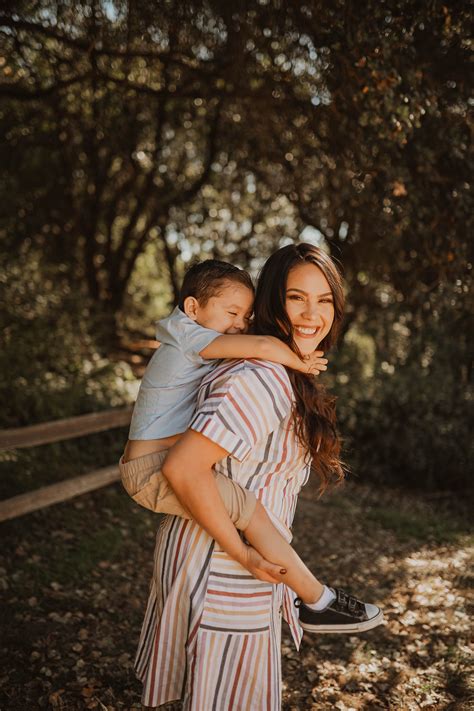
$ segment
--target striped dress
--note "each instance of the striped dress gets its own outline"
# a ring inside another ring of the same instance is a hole
[[[298,648],[302,635],[293,603],[294,593],[282,584],[274,585],[255,579],[238,563],[229,557],[210,536],[194,522],[169,515],[164,517],[157,535],[153,577],[136,659],[136,671],[143,684],[142,704],[154,707],[181,698],[184,711],[278,711],[281,707],[281,616],[288,622]],[[307,481],[309,469],[292,427],[293,393],[286,370],[278,364],[247,360],[225,362],[204,379],[199,393],[197,409],[191,427],[228,451],[229,456],[216,464],[214,468],[254,492],[288,542],[299,490]]]

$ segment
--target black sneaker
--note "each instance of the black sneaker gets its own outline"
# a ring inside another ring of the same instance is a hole
[[[296,598],[295,606],[299,608],[299,624],[305,631],[316,633],[355,633],[368,630],[380,625],[383,621],[383,613],[377,606],[363,602],[341,590],[336,588],[331,588],[337,596],[324,610],[316,611],[306,606],[300,598]]]

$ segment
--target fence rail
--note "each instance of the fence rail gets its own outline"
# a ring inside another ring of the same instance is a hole
[[[0,450],[26,448],[65,440],[104,431],[129,424],[133,407],[129,407],[88,414],[20,428],[13,428],[0,431]]]
[[[70,439],[129,425],[132,409],[128,407],[79,416],[21,428],[15,428],[0,431],[0,450],[26,448]],[[9,520],[97,489],[117,481],[120,477],[117,465],[97,470],[5,500],[0,502],[0,522]]]

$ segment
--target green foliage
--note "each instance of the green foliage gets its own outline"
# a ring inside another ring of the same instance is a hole
[[[470,318],[465,312],[464,293],[458,288],[441,288],[430,297],[431,315],[423,321],[418,332],[412,325],[407,326],[406,315],[396,304],[386,309],[385,320],[377,318],[377,328],[367,326],[362,334],[355,327],[349,332],[340,353],[332,365],[334,388],[339,395],[338,408],[342,432],[346,441],[346,455],[356,476],[364,481],[368,480],[419,489],[466,490],[472,488],[469,463],[473,456],[470,426],[472,419],[472,393],[469,388],[470,348],[469,340]]]
[[[136,267],[131,277],[124,300],[124,304],[118,322],[119,332],[127,334],[132,333],[146,334],[151,338],[155,338],[155,321],[167,315],[173,306],[173,294],[169,282],[167,271],[163,264],[162,251],[155,242],[150,242],[137,260]]]
[[[39,269],[37,260],[30,254],[27,259],[21,259],[13,266],[4,265],[0,279],[1,299],[4,306],[0,316],[0,325],[4,338],[3,348],[0,352],[0,369],[4,376],[0,382],[0,394],[3,404],[0,416],[0,427],[12,427],[26,425],[90,412],[122,404],[130,399],[129,385],[135,382],[127,363],[114,364],[97,353],[90,327],[90,313],[81,300],[72,293],[68,285],[54,269]]]
[[[15,265],[4,264],[0,281],[0,298],[4,306],[0,316],[0,327],[4,337],[0,357],[0,370],[4,376],[0,381],[0,396],[3,404],[0,416],[0,428],[19,427],[92,412],[126,404],[132,400],[136,389],[136,381],[127,363],[114,363],[98,354],[90,326],[91,318],[87,305],[72,293],[67,282],[56,268],[39,268],[38,260],[30,253],[28,259],[20,258]],[[1,497],[7,498],[108,465],[119,459],[127,431],[115,430],[101,434],[33,448],[0,452],[1,482]]]
[[[152,333],[152,324],[175,301],[184,268],[192,258],[216,256],[257,272],[263,260],[286,241],[304,239],[321,243],[342,262],[348,286],[347,333],[337,360],[332,364],[349,461],[360,476],[422,488],[467,487],[469,335],[472,331],[466,300],[472,269],[467,237],[471,223],[467,63],[470,5],[465,1],[414,3],[410,0],[370,1],[361,13],[354,2],[226,3],[199,1],[62,3],[42,2],[24,2],[0,17],[5,52],[1,59],[0,162],[1,238],[6,260],[1,283],[6,343],[0,366],[9,376],[0,387],[4,403],[0,424],[13,426],[81,413],[119,403],[128,398],[133,379],[127,367],[106,360],[118,333]]]
[[[245,265],[269,251],[285,236],[295,237],[307,225],[312,225],[342,260],[352,287],[354,310],[385,280],[403,282],[407,291],[441,278],[453,278],[465,269],[465,222],[470,218],[468,154],[469,147],[467,59],[469,6],[467,2],[415,4],[409,0],[367,3],[362,14],[352,2],[285,3],[285,10],[270,3],[246,2],[230,7],[227,3],[189,2],[141,3],[132,10],[126,2],[60,5],[46,1],[41,3],[22,2],[17,12],[1,16],[6,49],[0,94],[5,96],[0,123],[5,138],[0,156],[5,167],[4,202],[9,206],[5,227],[6,241],[40,244],[44,259],[61,261],[71,281],[76,279],[111,320],[121,308],[138,258],[149,243],[158,243],[175,299],[182,265],[191,255],[217,252]],[[357,275],[363,271],[370,277],[363,290],[358,288]],[[410,279],[411,260],[419,262]]]

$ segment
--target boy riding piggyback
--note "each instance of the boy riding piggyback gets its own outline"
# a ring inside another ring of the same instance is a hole
[[[143,378],[133,413],[129,437],[121,463],[124,486],[135,501],[156,512],[171,513],[189,518],[161,473],[161,464],[168,450],[188,427],[195,408],[198,389],[202,379],[214,368],[220,358],[255,358],[274,361],[308,373],[327,368],[321,351],[303,361],[285,344],[275,337],[243,335],[247,331],[252,312],[254,289],[248,273],[229,264],[215,260],[208,260],[192,267],[186,274],[181,291],[179,306],[166,318],[158,322],[156,336],[160,346],[152,357]],[[248,522],[255,507],[255,496],[223,475],[216,475],[217,483],[223,500],[232,502],[236,499],[244,508],[228,512],[239,529]],[[136,473],[131,461],[152,456],[147,471]]]

